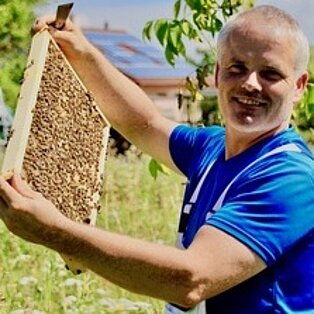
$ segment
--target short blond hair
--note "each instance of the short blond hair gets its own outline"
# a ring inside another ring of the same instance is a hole
[[[310,50],[308,39],[303,32],[298,23],[293,17],[284,11],[276,7],[269,5],[260,5],[262,6],[257,6],[249,10],[244,11],[237,15],[224,25],[218,36],[217,43],[217,53],[219,58],[222,46],[224,45],[231,32],[243,23],[246,19],[257,17],[263,20],[269,25],[275,27],[279,30],[291,36],[295,41],[295,53],[296,51],[295,70],[298,73],[302,73],[307,70],[308,62],[309,62]]]

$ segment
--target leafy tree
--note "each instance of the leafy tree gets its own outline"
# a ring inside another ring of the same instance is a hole
[[[34,16],[33,9],[35,5],[43,2],[43,0],[0,0],[0,86],[3,90],[6,102],[11,108],[15,107],[20,86],[27,57],[28,48],[30,44],[31,36],[30,32],[31,26],[34,20]]]
[[[152,35],[155,35],[159,42],[164,47],[165,57],[170,65],[175,66],[176,60],[179,56],[195,66],[195,74],[196,80],[190,77],[186,78],[185,91],[180,91],[178,98],[178,104],[179,108],[186,106],[188,115],[188,122],[193,123],[189,118],[189,111],[195,110],[195,106],[200,106],[202,113],[202,119],[196,123],[206,124],[221,124],[221,116],[218,109],[216,97],[212,96],[208,97],[202,92],[204,88],[209,86],[205,78],[214,71],[216,59],[215,45],[213,44],[214,38],[228,18],[241,9],[252,7],[255,2],[252,0],[175,0],[173,8],[173,19],[167,19],[163,18],[153,21],[148,21],[143,30],[143,35],[144,39],[152,40]],[[195,56],[191,56],[187,51],[186,46],[192,42],[199,46],[198,53],[201,57],[197,60]]]
[[[302,100],[296,108],[293,113],[293,119],[294,123],[299,131],[308,142],[313,145],[314,143],[314,48],[311,48],[310,61],[308,70],[310,75],[310,79],[304,96]]]
[[[248,8],[254,6],[254,0],[175,0],[173,8],[173,19],[167,19],[163,18],[152,21],[148,21],[143,30],[143,35],[144,39],[151,40],[153,35],[158,39],[159,43],[163,46],[166,58],[169,64],[175,66],[176,58],[180,57],[195,65],[195,74],[196,80],[191,78],[186,79],[185,89],[188,93],[179,93],[178,100],[178,106],[186,105],[191,108],[197,104],[201,106],[202,114],[202,119],[200,122],[205,125],[221,123],[221,118],[218,110],[217,101],[214,97],[207,97],[202,92],[203,88],[207,86],[206,78],[208,74],[213,73],[215,61],[215,49],[213,44],[213,40],[215,36],[220,30],[227,19],[232,15],[242,9]],[[312,51],[312,55],[310,67],[311,79],[303,99],[293,113],[293,122],[308,141],[314,143],[314,51]],[[202,57],[200,61],[196,61],[187,53],[186,44],[191,43],[202,43],[203,48],[202,52]]]
[[[165,49],[165,57],[170,64],[174,66],[176,56],[180,56],[188,60],[189,58],[186,53],[186,48],[184,42],[185,38],[189,41],[209,43],[210,49],[214,48],[210,44],[209,34],[212,39],[220,30],[225,21],[242,7],[252,7],[255,1],[249,0],[176,0],[173,9],[173,19],[167,19],[163,18],[152,21],[148,21],[143,30],[143,37],[150,40],[153,31],[159,42]]]
[[[207,97],[202,92],[204,88],[208,86],[206,79],[208,75],[213,73],[216,59],[213,40],[227,19],[242,8],[248,8],[253,6],[255,0],[175,0],[173,8],[173,19],[168,19],[162,18],[152,21],[148,21],[143,30],[143,38],[151,41],[153,34],[157,38],[160,44],[164,47],[165,57],[169,64],[175,67],[176,58],[180,57],[191,63],[195,66],[195,73],[196,79],[188,77],[186,79],[185,88],[186,92],[180,92],[178,96],[178,105],[180,109],[183,105],[187,106],[187,112],[197,105],[201,105],[202,115],[202,120],[197,122],[207,125],[210,124],[217,124],[221,123],[221,117],[218,109],[216,97]],[[206,47],[198,50],[202,57],[199,61],[187,53],[186,44],[191,43],[201,44]],[[162,166],[153,160],[149,165],[149,169],[153,177],[156,178],[158,171],[164,172]]]

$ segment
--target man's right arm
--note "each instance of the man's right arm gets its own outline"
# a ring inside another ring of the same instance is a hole
[[[59,31],[50,26],[54,21],[54,17],[43,17],[37,21],[33,28],[35,32],[41,30],[45,25],[49,25],[50,31],[53,37],[59,45],[84,84],[88,90],[92,92],[100,108],[113,127],[116,129],[141,150],[175,171],[179,172],[172,160],[169,150],[169,141],[170,135],[176,123],[163,117],[157,110],[152,102],[146,94],[133,82],[119,71],[106,59],[102,53],[87,40],[79,29],[72,22],[68,20],[63,30]]]

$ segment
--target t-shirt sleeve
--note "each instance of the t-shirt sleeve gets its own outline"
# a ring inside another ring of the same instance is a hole
[[[209,225],[215,226],[236,238],[249,247],[264,260],[267,265],[271,265],[284,253],[313,229],[314,221],[314,212],[313,208],[314,200],[314,189],[313,166],[304,162],[304,157],[295,153],[285,153],[278,159],[269,161],[253,167],[235,181],[226,196],[225,203],[205,222]],[[287,158],[293,154],[293,158]]]
[[[190,165],[197,163],[195,159],[202,159],[202,153],[207,149],[209,151],[216,141],[223,136],[224,132],[222,128],[217,126],[205,127],[193,127],[185,125],[178,125],[172,132],[170,137],[169,146],[170,153],[173,160],[175,164],[182,173],[189,177],[190,169]]]

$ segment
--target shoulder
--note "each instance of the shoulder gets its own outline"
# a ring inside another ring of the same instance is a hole
[[[198,167],[197,164],[207,164],[211,158],[215,158],[215,151],[224,147],[224,139],[225,133],[224,128],[216,126],[206,127],[194,127],[183,125],[178,125],[173,131],[170,137],[169,147],[172,159],[180,171],[189,177]]]
[[[304,177],[311,178],[314,184],[314,158],[306,152],[302,151],[282,151],[272,155],[270,155],[260,160],[257,160],[254,165],[243,172],[242,179],[248,180],[255,179],[259,178],[265,180],[273,180],[286,178],[286,179],[294,177]]]
[[[202,138],[203,139],[209,140],[222,137],[225,133],[224,128],[220,127],[221,126],[200,127],[192,126],[181,124],[174,128],[170,136],[170,140],[172,141],[181,140],[185,140],[189,139],[191,141],[195,141]]]
[[[170,151],[178,151],[180,152],[185,151],[186,154],[198,156],[201,154],[208,154],[208,152],[212,153],[214,148],[218,146],[221,147],[225,145],[225,129],[221,127],[217,126],[203,127],[195,127],[184,125],[178,125],[173,131],[170,138]]]
[[[250,167],[242,172],[232,186],[228,194],[233,198],[239,195],[248,194],[247,199],[253,199],[258,198],[273,207],[278,207],[285,208],[292,211],[294,207],[298,207],[305,206],[310,209],[314,201],[314,159],[303,152],[289,151],[285,151],[272,155],[268,156],[256,162]]]
[[[251,164],[242,174],[238,179],[242,178],[246,180],[250,179],[268,177],[274,179],[279,176],[279,177],[283,176],[300,175],[314,176],[314,157],[312,152],[302,138],[297,134],[293,128],[284,131],[277,135],[260,143],[252,150],[247,152]]]
[[[314,213],[313,209],[314,199],[314,161],[311,152],[306,149],[280,151],[274,154],[268,154],[282,145],[291,144],[290,140],[279,143],[270,143],[269,147],[257,147],[253,152],[264,150],[261,154],[255,155],[253,164],[243,170],[233,183],[227,193],[221,208],[216,212],[208,222],[226,231],[242,241],[252,248],[269,264],[273,262],[302,238],[306,237],[313,228],[314,222]],[[298,140],[295,145],[299,147]]]
[[[298,152],[284,152],[274,156],[268,157],[242,173],[240,177],[232,184],[221,207],[212,217],[208,223],[216,226],[244,242],[261,256],[264,261],[270,265],[285,252],[299,241],[309,235],[314,225],[314,213],[313,209],[314,199],[314,175],[313,160]]]

